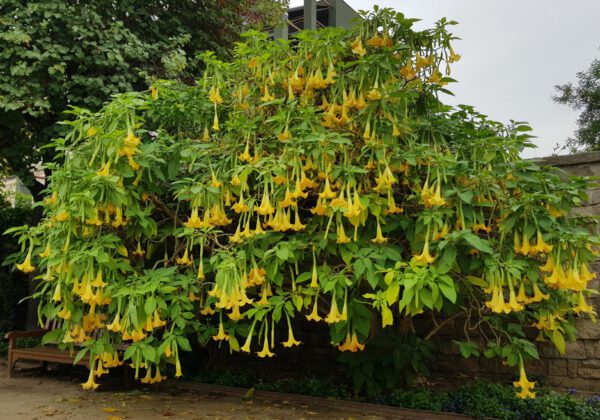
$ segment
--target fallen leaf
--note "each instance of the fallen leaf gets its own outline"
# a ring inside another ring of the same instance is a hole
[[[122,420],[122,417],[116,416],[108,416],[107,420]]]
[[[106,408],[102,408],[102,412],[103,411],[107,413],[112,413],[117,411],[117,409],[113,407],[104,407]]]

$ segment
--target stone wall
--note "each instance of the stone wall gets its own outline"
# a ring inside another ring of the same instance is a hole
[[[576,324],[579,339],[575,342],[566,342],[566,355],[560,356],[550,343],[540,343],[538,347],[541,360],[528,360],[527,369],[530,379],[566,389],[573,388],[586,391],[600,392],[600,321],[594,324],[588,319],[581,319]],[[503,365],[502,361],[497,359],[474,358],[464,359],[452,341],[464,337],[464,319],[457,318],[447,323],[437,334],[436,339],[438,354],[430,367],[435,380],[450,379],[450,383],[481,377],[486,377],[506,381],[512,380],[516,375],[516,368]],[[292,367],[297,366],[308,371],[332,368],[339,353],[331,344],[327,327],[301,320],[295,327],[296,338],[304,343],[300,351],[279,351],[277,359],[269,361]],[[564,176],[572,175],[583,176],[600,176],[600,152],[544,158],[542,163],[557,167],[564,171]],[[588,202],[573,213],[587,216],[600,215],[600,188],[595,188],[588,191]],[[420,332],[430,332],[434,327],[429,317],[417,317],[413,319],[416,330]],[[590,267],[599,277],[591,282],[589,287],[600,291],[600,260]],[[587,299],[596,306],[596,311],[600,314],[600,297]],[[538,331],[531,327],[531,332],[534,336]]]
[[[575,342],[567,342],[565,355],[560,356],[550,343],[541,343],[538,347],[540,354],[540,361],[527,361],[527,370],[530,375],[544,380],[548,384],[564,388],[572,388],[595,392],[600,392],[600,321],[594,324],[588,319],[580,319],[576,323],[579,339]],[[456,346],[440,345],[441,354],[433,366],[434,371],[440,374],[464,374],[470,376],[490,376],[508,378],[515,375],[515,369],[503,365],[500,360],[477,359],[463,359]],[[565,156],[555,156],[541,159],[540,163],[557,167],[564,172],[564,176],[600,176],[600,152],[590,152]],[[574,215],[600,216],[600,188],[593,188],[588,191],[588,201],[581,207],[573,211]],[[456,320],[441,333],[438,341],[446,344],[457,337],[464,336],[462,320]],[[591,266],[599,278],[590,282],[589,287],[600,291],[600,261]],[[597,312],[600,313],[600,297],[586,299],[595,306]]]

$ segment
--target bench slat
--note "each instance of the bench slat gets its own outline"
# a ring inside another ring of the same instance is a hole
[[[73,364],[75,354],[72,355],[68,352],[62,351],[56,348],[40,346],[36,347],[28,348],[17,348],[13,349],[13,360],[15,361],[24,359],[27,360],[47,361],[67,364]],[[87,365],[89,362],[89,358],[87,355],[76,364]]]

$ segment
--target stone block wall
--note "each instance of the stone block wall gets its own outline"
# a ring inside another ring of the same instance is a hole
[[[573,388],[593,392],[600,392],[600,321],[593,323],[586,317],[576,321],[578,336],[577,342],[566,342],[566,354],[561,356],[550,343],[541,343],[538,347],[541,360],[527,362],[527,372],[533,377],[543,378],[546,383],[563,388]],[[462,336],[462,322],[455,320],[456,325],[451,325],[439,336],[438,341],[446,345],[440,345],[441,354],[432,369],[439,374],[464,374],[470,376],[489,376],[507,379],[515,376],[515,369],[504,366],[500,360],[474,359],[463,359],[456,347],[447,345],[452,340]],[[540,163],[557,167],[562,171],[565,178],[571,175],[578,176],[600,176],[600,152],[590,152],[565,156],[555,156],[541,159]],[[589,216],[600,216],[600,188],[588,189],[588,200],[583,206],[574,210],[574,215]],[[590,267],[599,277],[591,282],[588,287],[600,291],[600,260]],[[588,302],[593,305],[600,314],[600,297],[588,298]]]
[[[566,342],[566,355],[559,355],[551,343],[541,343],[538,347],[541,360],[528,360],[526,369],[532,380],[541,380],[550,385],[567,389],[572,388],[593,392],[600,392],[600,321],[593,323],[588,318],[581,318],[576,324],[579,339],[575,342]],[[436,335],[438,353],[430,368],[435,377],[451,377],[454,381],[462,377],[468,380],[479,377],[485,377],[508,381],[514,379],[517,373],[514,367],[505,366],[501,360],[494,359],[474,358],[464,359],[452,341],[464,337],[464,320],[458,318],[449,322]],[[304,343],[300,351],[288,351],[278,355],[278,362],[290,366],[302,366],[308,371],[332,368],[339,353],[331,344],[328,329],[323,325],[301,321],[295,328],[296,337]],[[600,176],[600,151],[580,154],[545,158],[540,163],[557,167],[564,171],[564,176]],[[594,188],[588,191],[588,201],[581,207],[575,210],[575,214],[587,216],[600,216],[600,188]],[[429,317],[417,317],[413,320],[415,329],[420,332],[430,332],[434,326]],[[598,274],[598,278],[590,283],[589,288],[600,290],[600,260],[589,268]],[[594,304],[596,311],[600,314],[600,297],[588,298],[589,303]],[[537,331],[532,329],[533,335]]]

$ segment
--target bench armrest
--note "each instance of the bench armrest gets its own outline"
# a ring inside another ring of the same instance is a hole
[[[48,331],[49,330],[43,329],[37,329],[39,330],[21,331],[15,331],[9,332],[5,334],[5,339],[9,340],[13,340],[18,338],[33,337],[37,337],[45,335]]]

